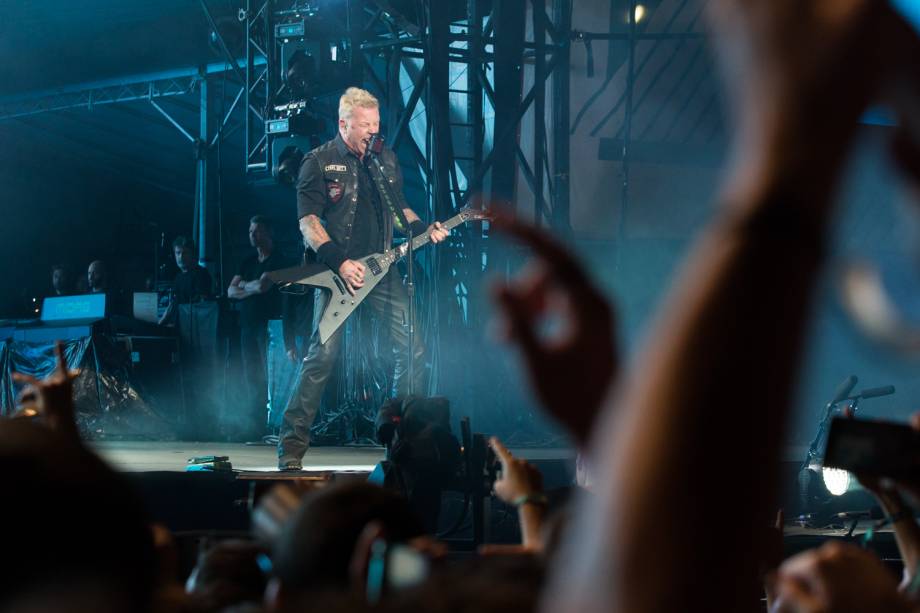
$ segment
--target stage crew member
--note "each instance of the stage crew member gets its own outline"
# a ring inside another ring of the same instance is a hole
[[[281,295],[276,286],[267,277],[266,272],[283,268],[288,264],[274,248],[272,223],[266,216],[256,215],[250,219],[249,236],[251,245],[257,252],[243,261],[227,290],[228,298],[239,301],[240,342],[245,391],[243,413],[234,425],[226,425],[237,430],[230,437],[247,440],[260,439],[265,431],[268,395],[267,380],[267,350],[268,320],[281,318],[282,309]]]
[[[89,266],[87,272],[88,293],[99,294],[105,294],[106,303],[105,308],[106,315],[128,316],[131,312],[130,300],[122,289],[114,286],[109,274],[107,265],[101,260],[94,260]]]
[[[70,295],[74,293],[72,278],[68,269],[62,265],[54,265],[52,268],[52,291],[49,297],[57,297]]]
[[[196,250],[195,243],[184,236],[178,236],[173,243],[173,248],[175,259],[179,272],[174,279],[169,305],[158,323],[162,325],[176,321],[177,305],[194,303],[211,298],[213,294],[211,276],[206,269],[198,265],[195,254]]]
[[[408,206],[402,193],[402,177],[397,157],[391,150],[383,149],[378,155],[398,210],[390,210],[378,191],[367,154],[368,139],[380,129],[379,102],[367,91],[352,86],[341,97],[339,107],[339,133],[335,138],[307,154],[302,161],[297,182],[297,204],[299,225],[306,244],[315,251],[317,258],[340,276],[351,291],[362,288],[366,271],[359,259],[390,247],[400,211],[416,236],[429,229]],[[298,388],[285,410],[278,447],[279,469],[300,470],[302,458],[309,445],[310,427],[317,413],[323,392],[341,346],[343,328],[339,328],[324,344],[320,342],[318,330],[314,330],[306,357],[302,363]],[[370,304],[386,322],[397,345],[394,383],[397,393],[404,393],[407,387],[408,339],[408,295],[396,268],[392,268],[361,304]],[[421,391],[425,374],[421,362],[422,348],[416,336],[413,351],[417,361],[415,389]],[[321,317],[329,297],[328,293],[316,291],[315,317]],[[436,243],[445,239],[449,233],[437,222],[431,226],[431,241]]]

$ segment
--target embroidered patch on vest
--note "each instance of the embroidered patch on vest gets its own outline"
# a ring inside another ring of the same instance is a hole
[[[334,164],[329,164],[324,167],[324,172],[347,172],[348,170],[347,165]]]
[[[328,198],[334,203],[336,203],[342,198],[344,191],[344,186],[342,183],[334,181],[327,181],[326,185]]]

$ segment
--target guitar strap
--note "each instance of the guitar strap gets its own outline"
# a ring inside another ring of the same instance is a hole
[[[370,162],[368,167],[371,175],[375,183],[381,198],[384,202],[389,210],[394,220],[397,229],[401,232],[408,235],[408,230],[410,225],[401,207],[396,204],[400,199],[394,195],[391,181],[386,175],[382,164],[377,155],[371,154],[369,156]]]

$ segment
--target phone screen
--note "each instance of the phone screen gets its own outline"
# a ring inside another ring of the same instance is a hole
[[[378,539],[373,543],[368,567],[366,592],[368,600],[372,604],[380,601],[381,597],[387,593],[411,587],[420,584],[429,576],[429,559],[422,553],[407,545],[387,543],[384,539]]]
[[[869,475],[894,477],[914,474],[920,464],[920,434],[905,424],[859,419],[838,418],[833,419],[829,434],[823,462],[825,466],[844,469]]]

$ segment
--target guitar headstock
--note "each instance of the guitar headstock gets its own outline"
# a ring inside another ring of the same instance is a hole
[[[493,216],[490,211],[484,209],[480,209],[467,206],[460,210],[457,216],[462,222],[481,220],[491,220]]]

